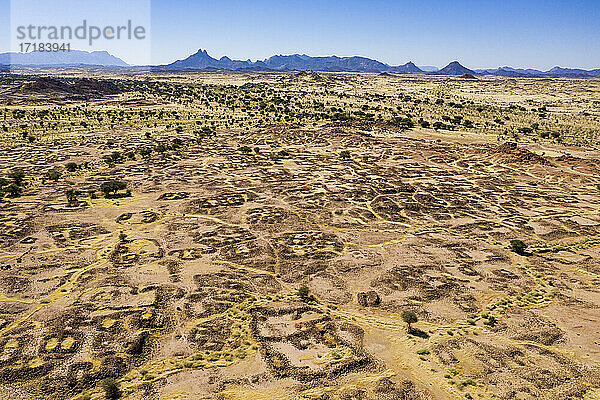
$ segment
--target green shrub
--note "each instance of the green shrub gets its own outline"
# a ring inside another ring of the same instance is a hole
[[[48,171],[47,178],[50,180],[55,181],[55,182],[59,180],[61,175],[60,171],[54,170],[49,172]]]
[[[114,400],[120,398],[121,396],[121,391],[120,391],[118,383],[112,378],[107,378],[102,381],[102,387],[105,393],[105,398],[110,400]]]
[[[115,196],[119,190],[125,189],[127,185],[126,183],[121,181],[114,180],[112,181],[103,182],[100,188],[101,190],[105,195],[108,198],[111,194]]]
[[[414,323],[418,322],[418,318],[415,312],[408,310],[406,310],[402,312],[401,316],[404,322],[407,323],[409,332],[411,329],[411,324]]]
[[[24,182],[25,177],[25,173],[21,170],[16,170],[8,175],[8,177],[12,180],[14,184],[18,186],[22,186]]]
[[[348,150],[344,150],[340,152],[340,158],[344,160],[347,160],[351,158],[350,152]]]
[[[18,197],[20,196],[22,192],[22,188],[18,185],[14,183],[12,183],[5,188],[6,193],[8,193],[9,197]]]
[[[511,240],[510,243],[510,249],[517,254],[521,255],[525,255],[525,251],[527,247],[527,246],[523,241],[519,240]]]

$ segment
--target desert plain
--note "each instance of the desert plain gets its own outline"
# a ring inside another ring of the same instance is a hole
[[[592,79],[555,79],[312,73],[144,73],[127,75],[73,70],[44,70],[0,75],[0,376],[0,399],[16,399],[321,399],[600,399],[600,81]]]

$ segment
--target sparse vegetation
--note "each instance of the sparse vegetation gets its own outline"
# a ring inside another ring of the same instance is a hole
[[[25,173],[21,170],[16,170],[8,174],[8,178],[12,180],[13,184],[17,186],[23,186],[25,177]]]
[[[308,303],[312,303],[316,302],[316,298],[311,294],[308,287],[304,285],[303,285],[298,289],[297,294],[303,302]]]
[[[276,395],[283,382],[290,397],[324,396],[430,397],[429,387],[388,376],[398,360],[417,371],[438,392],[473,398],[568,396],[574,389],[594,387],[594,310],[599,306],[594,285],[596,249],[599,244],[596,157],[600,120],[595,108],[600,86],[596,81],[506,78],[316,73],[163,73],[92,77],[89,85],[114,83],[127,90],[107,97],[71,98],[67,107],[59,101],[30,103],[23,85],[39,82],[36,76],[8,74],[0,78],[3,94],[18,93],[0,111],[2,154],[0,239],[3,251],[0,261],[0,394],[17,383],[23,394],[56,392],[56,397],[142,397],[158,390],[189,387],[198,376],[207,377],[206,396],[247,397],[246,386]],[[61,82],[77,82],[80,71],[59,77]],[[288,386],[280,377],[314,385]],[[502,367],[501,381],[485,372]],[[564,321],[569,312],[577,326]]]
[[[81,192],[77,190],[73,189],[68,189],[65,193],[65,195],[69,204],[69,206],[75,206],[78,202],[78,198],[81,194]]]
[[[417,322],[418,322],[418,318],[415,312],[410,310],[406,310],[402,312],[401,316],[403,321],[407,324],[409,333],[411,330],[412,332],[412,327],[411,325]]]
[[[69,172],[75,172],[79,167],[77,163],[73,162],[68,162],[70,163],[65,164],[65,169]]]
[[[49,172],[48,171],[47,177],[48,179],[53,181],[55,182],[59,180],[61,176],[61,175],[60,171],[54,170]]]
[[[510,249],[517,254],[521,255],[525,255],[525,252],[528,246],[522,241],[520,240],[511,240],[510,243]]]
[[[112,181],[103,182],[99,189],[104,193],[105,197],[116,197],[119,191],[122,190],[126,189],[127,185],[125,182],[116,180],[112,180]]]
[[[121,396],[121,392],[119,388],[119,386],[115,379],[111,378],[107,378],[102,381],[102,387],[104,391],[105,398],[111,400],[115,400],[120,398]]]

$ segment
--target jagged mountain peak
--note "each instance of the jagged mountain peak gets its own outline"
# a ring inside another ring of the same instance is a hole
[[[249,59],[244,61],[232,59],[226,56],[216,59],[210,56],[206,50],[200,48],[196,53],[183,60],[179,60],[168,65],[159,66],[156,68],[178,70],[182,69],[197,70],[209,69],[232,70],[289,71],[350,72],[365,72],[380,73],[384,72],[400,74],[421,74],[426,73],[440,75],[470,76],[487,74],[502,76],[542,76],[557,77],[561,76],[576,77],[600,77],[600,70],[585,71],[587,70],[555,67],[546,72],[533,69],[522,69],[509,66],[505,66],[493,69],[479,69],[475,71],[465,67],[458,60],[454,60],[441,69],[426,67],[427,72],[417,66],[411,60],[403,65],[392,66],[376,60],[361,56],[341,57],[336,55],[315,57],[298,53],[286,55],[278,54],[265,59],[253,62]]]
[[[314,57],[305,54],[275,55],[261,61],[252,62],[251,60],[244,61],[234,60],[224,56],[218,60],[210,56],[206,50],[201,50],[183,60],[179,60],[163,67],[170,69],[204,69],[211,68],[230,70],[253,68],[264,68],[274,70],[293,70],[302,71],[306,70],[336,72],[376,72],[419,73],[423,72],[411,62],[401,66],[393,67],[379,61],[360,56],[342,57],[334,55],[330,56]]]

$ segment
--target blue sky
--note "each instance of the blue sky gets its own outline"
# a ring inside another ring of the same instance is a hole
[[[311,55],[362,55],[395,65],[412,60],[418,65],[442,66],[455,59],[471,68],[494,67],[506,65],[547,69],[557,65],[567,67],[600,68],[600,0],[545,1],[541,0],[523,1],[506,0],[454,1],[444,0],[412,1],[342,1],[312,0],[296,1],[272,0],[241,1],[225,0],[217,1],[152,0],[151,46],[153,63],[167,63],[187,56],[202,47],[216,58],[225,55],[239,59],[262,59],[274,54],[305,53]],[[9,50],[9,0],[0,0],[0,26],[0,52]],[[135,63],[135,55],[119,55],[127,61]],[[103,3],[81,1],[82,7],[87,3],[97,5]]]

